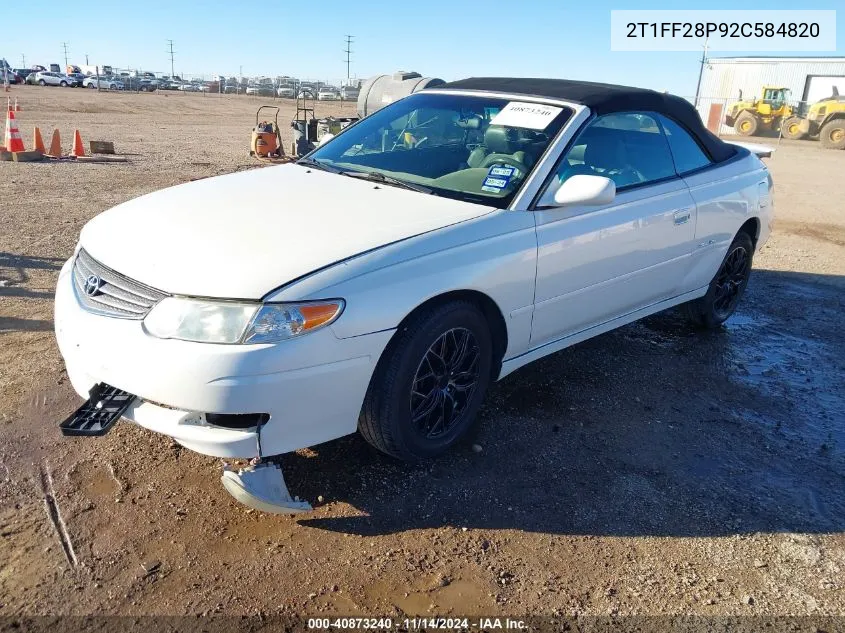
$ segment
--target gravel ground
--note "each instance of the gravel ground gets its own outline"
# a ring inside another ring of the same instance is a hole
[[[844,152],[823,151],[815,142],[783,142],[769,163],[776,180],[777,225],[769,243],[757,257],[750,287],[739,313],[717,334],[694,333],[675,312],[660,314],[539,361],[493,386],[473,440],[442,459],[421,465],[397,464],[354,436],[299,452],[286,461],[286,477],[294,493],[316,502],[314,513],[298,518],[263,515],[238,506],[219,485],[219,461],[192,453],[166,439],[125,423],[97,441],[61,438],[55,424],[79,404],[69,385],[52,333],[52,293],[60,265],[72,252],[79,230],[90,217],[126,199],[188,180],[255,166],[246,152],[258,99],[178,94],[101,94],[80,90],[25,87],[17,90],[23,109],[18,118],[27,144],[37,124],[47,140],[55,124],[67,140],[78,126],[84,139],[113,140],[126,164],[0,163],[0,543],[0,615],[73,614],[376,614],[750,615],[845,615],[845,404],[843,300],[845,273]],[[47,514],[57,507],[71,539],[64,548]],[[318,114],[351,114],[352,106],[318,106]],[[293,111],[289,102],[282,110],[283,130]]]

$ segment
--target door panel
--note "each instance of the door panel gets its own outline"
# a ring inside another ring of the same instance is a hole
[[[605,207],[571,207],[535,211],[538,246],[537,276],[531,346],[538,346],[679,294],[687,268],[695,231],[696,207],[687,187],[679,177],[669,181],[620,191],[612,205]]]

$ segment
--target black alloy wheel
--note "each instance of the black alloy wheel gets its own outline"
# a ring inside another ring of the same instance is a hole
[[[453,328],[440,336],[427,350],[416,371],[411,388],[410,399],[411,420],[415,429],[428,440],[447,434],[464,415],[478,385],[480,352],[477,341],[471,331],[465,328]]]
[[[389,455],[405,460],[413,461],[435,457],[447,451],[467,436],[495,372],[493,339],[487,318],[478,305],[468,300],[456,299],[420,309],[413,314],[398,328],[379,359],[363,403],[358,428],[363,437],[376,448]]]
[[[728,254],[722,264],[716,277],[716,290],[714,298],[714,310],[717,315],[726,319],[732,314],[741,296],[748,279],[750,270],[750,256],[744,245],[734,245],[733,249]]]
[[[705,295],[683,305],[682,309],[694,325],[708,329],[716,329],[734,313],[747,287],[752,267],[754,244],[751,236],[744,231],[740,231],[733,240],[716,274],[712,280]]]

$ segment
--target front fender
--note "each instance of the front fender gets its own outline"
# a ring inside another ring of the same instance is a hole
[[[402,241],[339,263],[285,286],[267,297],[266,301],[293,301],[318,298],[339,297],[346,300],[346,310],[331,327],[337,337],[346,338],[396,328],[401,321],[419,305],[436,296],[453,291],[472,290],[488,295],[496,304],[504,317],[508,331],[508,346],[504,358],[526,351],[529,342],[536,270],[537,244],[533,214],[525,211],[496,211],[481,217]]]

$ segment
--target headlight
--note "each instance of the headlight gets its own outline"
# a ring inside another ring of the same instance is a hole
[[[150,334],[159,338],[170,338],[196,342],[232,344],[256,344],[277,342],[304,334],[328,325],[339,316],[345,305],[343,300],[336,300],[279,304],[209,301],[177,297],[169,297],[156,304],[144,320],[145,327]]]

